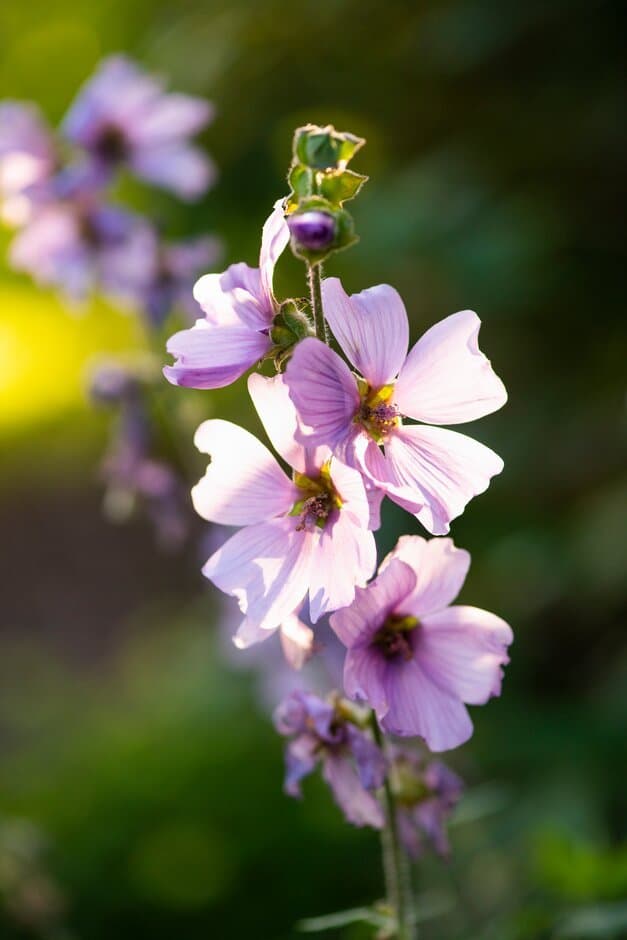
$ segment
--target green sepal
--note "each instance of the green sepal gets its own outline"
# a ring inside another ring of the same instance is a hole
[[[344,202],[353,198],[357,195],[368,177],[345,168],[344,170],[334,170],[316,174],[318,183],[318,190],[322,196],[329,200],[334,206],[341,207]]]
[[[291,168],[288,175],[288,183],[291,190],[285,205],[285,210],[289,214],[297,209],[301,200],[310,197],[313,191],[314,179],[314,174],[311,169],[299,163],[295,163]]]
[[[336,131],[332,124],[322,127],[310,124],[297,129],[295,133],[293,145],[294,161],[312,169],[320,170],[344,168],[348,162],[361,146],[365,143],[364,139],[349,133]]]

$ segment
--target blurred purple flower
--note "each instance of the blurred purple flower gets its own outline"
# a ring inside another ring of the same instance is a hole
[[[301,797],[301,781],[321,762],[323,776],[348,821],[358,826],[368,825],[378,829],[384,826],[383,810],[372,792],[382,786],[386,769],[384,755],[371,738],[348,720],[347,712],[343,710],[341,700],[330,703],[310,693],[295,691],[275,711],[275,723],[279,733],[292,739],[287,746],[285,792],[294,797]]]
[[[193,286],[200,272],[215,264],[221,252],[221,246],[218,238],[202,237],[184,242],[174,243],[162,243],[155,254],[154,269],[138,299],[150,323],[157,327],[161,326],[174,308],[180,308],[191,320],[198,316],[198,306],[193,296]]]
[[[10,261],[16,269],[29,273],[37,283],[61,288],[73,302],[82,302],[96,286],[113,298],[132,303],[137,301],[149,283],[154,270],[157,245],[155,233],[145,220],[124,210],[84,197],[68,202],[56,202],[43,207],[15,237],[10,248]]]
[[[145,180],[172,191],[182,199],[191,200],[199,198],[214,180],[216,173],[214,166],[199,149],[190,144],[189,138],[204,128],[214,116],[212,106],[205,100],[181,94],[166,93],[160,80],[145,73],[129,59],[118,55],[105,59],[80,91],[64,120],[62,129],[72,142],[84,148],[105,180],[112,171],[123,165]]]
[[[31,104],[6,101],[0,103],[0,209],[3,219],[14,226],[24,224],[30,217],[39,195],[54,172],[56,164],[56,155],[54,139],[37,108]]]
[[[395,748],[389,772],[390,785],[397,799],[397,817],[401,839],[408,853],[415,859],[425,851],[425,837],[439,855],[447,858],[450,850],[446,829],[447,821],[463,793],[463,781],[442,762],[426,759],[407,749]]]
[[[140,504],[153,524],[160,544],[166,549],[175,549],[185,540],[188,530],[188,516],[185,510],[187,500],[185,489],[176,472],[166,462],[151,455],[152,438],[150,417],[144,403],[141,383],[135,375],[119,366],[107,364],[95,371],[90,382],[90,395],[96,403],[119,408],[118,418],[109,449],[101,465],[101,476],[107,488],[105,496],[105,510],[114,521],[126,521]]]

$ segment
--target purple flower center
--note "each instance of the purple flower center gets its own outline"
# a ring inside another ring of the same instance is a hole
[[[390,400],[394,391],[394,385],[388,385],[378,389],[372,389],[363,379],[357,379],[361,396],[361,402],[354,419],[357,423],[361,424],[366,431],[377,443],[381,443],[385,438],[400,422],[399,408]]]
[[[392,614],[388,616],[384,624],[376,633],[373,639],[373,644],[383,655],[386,660],[397,660],[401,659],[408,661],[412,659],[414,652],[412,632],[420,626],[417,618],[410,616],[404,616]]]
[[[299,516],[301,520],[296,527],[296,531],[312,531],[317,528],[323,529],[327,523],[330,515],[335,510],[341,508],[343,502],[336,490],[330,475],[330,463],[328,462],[323,465],[317,478],[312,478],[298,472],[294,472],[294,481],[297,487],[303,491],[303,497],[295,503],[288,515]]]
[[[93,143],[92,148],[95,154],[105,163],[118,163],[124,160],[128,154],[128,143],[124,133],[118,126],[111,124],[105,124],[99,131]]]

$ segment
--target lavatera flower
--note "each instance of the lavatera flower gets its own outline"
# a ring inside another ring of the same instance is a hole
[[[232,383],[266,355],[272,347],[270,331],[278,306],[273,293],[274,266],[289,241],[290,235],[279,200],[263,227],[259,268],[252,268],[244,263],[232,264],[223,274],[206,274],[195,284],[194,297],[205,313],[205,317],[196,321],[194,327],[175,333],[167,343],[167,351],[176,358],[175,364],[164,368],[164,375],[172,384],[199,389],[211,389],[224,387]]]
[[[470,554],[455,547],[450,539],[434,539],[427,541],[418,536],[403,536],[381,565],[378,576],[364,589],[358,589],[353,605],[330,616],[331,626],[347,650],[344,669],[344,688],[348,697],[371,704],[384,731],[401,736],[421,736],[434,753],[457,747],[470,738],[473,728],[465,704],[479,705],[500,694],[503,665],[509,661],[506,650],[513,638],[509,624],[493,614],[470,606],[449,606],[460,590],[470,565]]]
[[[406,310],[398,293],[389,285],[379,285],[349,297],[336,277],[322,281],[323,310],[337,341],[358,374],[353,373],[339,355],[317,339],[306,338],[296,348],[286,371],[286,380],[300,419],[300,441],[311,446],[326,444],[350,465],[357,467],[389,497],[415,515],[431,534],[447,534],[451,520],[460,515],[470,499],[487,489],[491,477],[503,470],[502,459],[487,447],[462,434],[433,425],[455,424],[473,420],[499,409],[507,399],[505,388],[478,347],[479,318],[471,310],[454,314],[430,328],[407,355],[409,328]],[[408,425],[402,419],[409,418],[425,423]]]
[[[196,447],[212,456],[205,475],[191,492],[196,512],[209,521],[242,528],[209,558],[202,571],[221,591],[236,597],[248,623],[242,624],[242,639],[250,634],[250,622],[261,629],[275,630],[289,618],[308,594],[310,618],[314,624],[322,615],[352,602],[356,586],[365,584],[376,566],[376,549],[373,533],[369,529],[370,514],[367,496],[360,473],[339,461],[327,448],[307,449],[295,442],[296,416],[281,375],[269,380],[257,374],[250,376],[248,386],[254,404],[275,449],[292,469],[291,477],[284,472],[269,451],[252,434],[226,420],[214,419],[203,422],[195,436]]]

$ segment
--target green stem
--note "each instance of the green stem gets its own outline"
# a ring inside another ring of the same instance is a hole
[[[383,863],[387,902],[392,907],[396,920],[396,940],[415,940],[416,935],[413,921],[412,894],[408,876],[407,861],[402,848],[399,835],[396,799],[387,776],[384,785],[384,797],[386,824],[381,834]],[[383,736],[373,712],[372,723],[375,739],[380,748],[384,750]]]
[[[316,337],[328,345],[328,338],[322,304],[321,285],[322,268],[320,263],[312,264],[308,264],[308,276],[312,311],[314,322]]]

